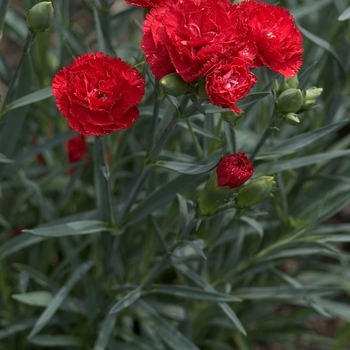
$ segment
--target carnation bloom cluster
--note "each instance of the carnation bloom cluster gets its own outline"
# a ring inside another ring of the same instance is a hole
[[[209,99],[213,104],[228,108],[237,113],[243,112],[234,104],[247,95],[257,81],[257,77],[250,71],[254,68],[265,66],[287,77],[292,77],[298,72],[302,63],[302,36],[290,13],[281,7],[257,1],[247,0],[234,5],[228,0],[204,0],[152,1],[152,6],[148,6],[149,0],[127,1],[137,6],[152,7],[144,22],[143,35],[141,47],[152,72],[159,79],[170,73],[178,73],[186,83],[194,83],[205,78],[205,88]]]

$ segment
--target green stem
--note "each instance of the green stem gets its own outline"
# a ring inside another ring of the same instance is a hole
[[[2,112],[6,106],[11,100],[14,91],[13,88],[23,64],[26,57],[29,52],[30,47],[34,39],[36,34],[31,32],[30,31],[27,35],[24,47],[23,48],[21,57],[8,87],[7,93],[4,100],[1,110]]]
[[[154,282],[161,272],[165,264],[167,263],[180,241],[187,237],[191,232],[192,230],[196,225],[199,219],[195,216],[187,225],[178,236],[178,240],[174,242],[165,254],[161,260],[154,267],[151,273],[148,278],[143,285],[145,289],[149,288],[153,282]]]
[[[194,145],[196,151],[199,159],[202,159],[204,156],[204,154],[201,146],[193,130],[191,122],[187,119],[186,118],[186,122],[188,126],[190,132]]]
[[[183,97],[178,110],[174,111],[172,119],[164,131],[145,163],[148,164],[153,163],[157,159],[165,144],[171,134],[175,128],[179,120],[183,114],[188,103],[189,99],[187,96],[183,96]],[[122,210],[119,221],[120,226],[124,224],[125,221],[131,207],[135,201],[138,194],[149,174],[149,168],[145,167],[141,172],[136,183],[135,184]],[[153,142],[152,140],[149,142]]]
[[[155,145],[156,128],[159,115],[160,105],[160,101],[158,97],[159,91],[159,82],[156,78],[155,85],[155,100],[154,104],[150,130],[150,141],[148,145],[146,156],[147,158],[151,153],[151,152]]]
[[[109,181],[109,166],[106,157],[106,147],[105,143],[106,139],[99,137],[95,137],[93,157],[94,167],[94,178],[96,194],[96,203],[99,214],[99,218],[104,221],[111,225],[115,224],[114,223],[114,219],[112,201],[112,196],[111,189]]]
[[[228,122],[225,122],[224,128],[225,126],[225,132],[227,140],[230,153],[236,154],[237,150],[236,131],[236,127],[235,124],[232,124]]]
[[[274,131],[278,121],[277,118],[277,109],[275,105],[275,109],[272,117],[268,127],[267,127],[259,141],[252,153],[250,157],[250,160],[253,162],[258,153],[269,137],[273,132]]]

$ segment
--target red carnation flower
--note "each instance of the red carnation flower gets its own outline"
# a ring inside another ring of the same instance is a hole
[[[140,102],[145,90],[145,83],[143,78],[137,70],[118,58],[112,58],[102,53],[91,53],[80,56],[69,66],[64,68],[56,74],[53,80],[52,87],[52,91],[56,98],[57,107],[65,118],[67,119],[71,128],[82,134],[102,136],[121,129],[128,129],[137,119],[140,111],[134,106]]]
[[[298,71],[302,64],[302,34],[295,24],[294,19],[290,13],[281,7],[262,2],[252,1],[244,1],[235,6],[248,12],[248,23],[254,36],[254,40],[258,49],[258,53],[254,63],[256,67],[264,65],[278,73],[288,77],[294,76]]]
[[[245,23],[246,12],[231,4],[229,0],[206,0],[188,1],[180,0],[175,3],[170,3],[165,7],[153,9],[147,16],[144,22],[143,37],[141,45],[153,74],[159,79],[169,73],[176,72],[180,74],[184,81],[191,83],[208,73],[218,62],[226,57],[241,57],[247,60],[253,60],[257,52],[250,29]]]
[[[216,169],[217,179],[218,186],[227,186],[231,188],[235,188],[240,186],[243,184],[253,175],[254,171],[251,161],[249,160],[243,152],[238,152],[237,154],[233,154],[223,157],[218,164]]]
[[[146,8],[153,8],[165,5],[167,3],[173,1],[171,0],[125,0],[125,1],[127,4],[139,7]]]
[[[243,111],[233,104],[246,96],[257,81],[256,76],[250,72],[246,61],[240,58],[234,58],[234,59],[221,62],[217,65],[214,68],[206,77],[206,92],[212,104],[220,106],[224,108],[228,108],[237,113],[242,113]]]

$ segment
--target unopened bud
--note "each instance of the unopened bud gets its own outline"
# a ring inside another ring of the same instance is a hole
[[[310,109],[315,106],[316,102],[316,101],[314,98],[313,100],[309,100],[305,101],[302,105],[302,108],[300,109],[305,110]]]
[[[302,94],[300,89],[291,88],[282,92],[278,98],[277,102],[279,111],[284,114],[287,113],[294,112],[298,112],[302,105],[303,101],[303,99]]]
[[[299,83],[298,76],[296,75],[290,78],[285,79],[285,81],[289,88],[297,88]]]
[[[270,176],[262,176],[253,180],[241,189],[238,193],[236,201],[236,205],[241,208],[252,206],[257,204],[265,199],[270,193],[272,188],[275,184],[274,177]]]
[[[295,113],[287,113],[287,114],[283,116],[284,121],[288,124],[291,125],[295,125],[300,123],[300,121],[297,114]]]
[[[165,76],[160,80],[160,84],[166,93],[173,96],[179,96],[183,95],[187,92],[188,88],[188,83],[183,80],[181,76],[177,73],[170,73]]]
[[[320,88],[313,87],[309,89],[308,89],[305,91],[304,102],[310,100],[314,100],[318,98],[321,94],[323,90],[324,89]]]
[[[225,186],[223,187],[218,186],[217,179],[217,174],[213,173],[208,180],[205,186],[198,199],[196,207],[197,214],[201,216],[209,216],[215,213],[225,200],[231,192],[230,188]]]
[[[26,22],[29,30],[35,33],[42,32],[49,27],[52,21],[53,17],[54,10],[51,1],[44,1],[37,4],[30,9],[28,13]]]

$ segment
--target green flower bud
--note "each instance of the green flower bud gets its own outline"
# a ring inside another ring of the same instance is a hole
[[[287,113],[287,114],[283,116],[284,121],[288,124],[293,126],[300,123],[300,121],[297,114],[295,113]]]
[[[198,199],[196,209],[197,213],[201,216],[209,216],[215,213],[225,200],[232,191],[229,187],[225,186],[219,187],[217,181],[217,174],[213,173],[208,180],[205,186]]]
[[[315,106],[316,102],[316,100],[309,100],[305,101],[302,105],[302,109],[301,107],[302,110],[306,110],[311,108]]]
[[[279,111],[284,114],[287,113],[294,112],[298,112],[302,105],[303,101],[303,99],[302,94],[300,89],[291,88],[282,92],[278,98],[277,101]]]
[[[196,93],[200,98],[204,99],[208,99],[208,98],[205,87],[205,80],[201,79],[203,80],[200,80],[196,87]]]
[[[297,74],[291,78],[289,78],[285,79],[285,81],[289,88],[297,88],[299,83],[298,77]]]
[[[308,89],[305,91],[304,102],[310,100],[316,100],[321,94],[323,90],[324,89],[320,88],[313,87],[309,89]]]
[[[37,4],[30,9],[28,13],[26,22],[29,30],[35,33],[42,32],[49,27],[51,23],[53,18],[54,10],[51,1],[44,1]]]
[[[265,199],[270,193],[272,188],[275,184],[274,177],[270,176],[261,176],[255,179],[254,179],[240,190],[238,193],[236,201],[236,205],[241,208],[252,206],[257,204]]]
[[[160,81],[160,84],[166,93],[173,96],[180,96],[185,94],[188,90],[188,83],[184,81],[178,73],[170,73],[162,78]]]

